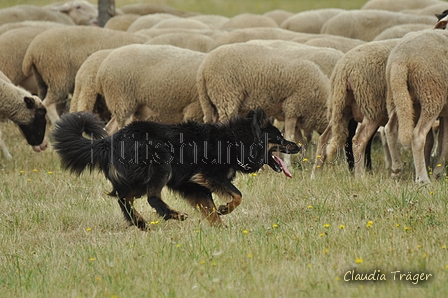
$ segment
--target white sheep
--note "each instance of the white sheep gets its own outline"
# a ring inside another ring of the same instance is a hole
[[[326,102],[329,90],[329,79],[319,68],[315,63],[301,58],[290,51],[252,43],[236,43],[228,45],[224,45],[210,52],[199,67],[197,79],[199,98],[204,115],[204,122],[219,121],[226,121],[235,115],[247,113],[250,109],[263,108],[267,114],[285,122],[285,138],[290,139],[296,138],[295,132],[296,126],[306,131],[313,130],[322,131],[326,126]]]
[[[60,13],[65,14],[73,20],[74,24],[79,25],[98,25],[98,12],[97,5],[94,5],[84,0],[74,0],[58,4],[50,4],[42,7]]]
[[[414,15],[405,13],[377,10],[353,10],[340,13],[328,20],[322,27],[321,34],[330,34],[344,36],[358,39],[366,41],[371,41],[380,33],[387,28],[396,25],[403,24],[416,23],[429,24],[433,25],[436,20],[435,16]]]
[[[46,120],[45,118],[46,110],[41,101],[38,97],[32,95],[24,89],[14,86],[9,79],[0,70],[0,117],[9,119],[17,125],[25,138],[34,151],[39,152],[46,149],[47,145],[47,142],[45,138]],[[12,157],[1,137],[1,130],[0,133],[0,146],[5,157],[9,159]]]
[[[377,10],[400,11],[414,9],[421,9],[428,6],[439,3],[442,1],[432,0],[411,0],[413,1],[405,0],[368,0],[360,9],[366,10],[379,9]]]
[[[271,18],[266,16],[250,13],[242,13],[231,18],[219,28],[222,30],[231,30],[243,28],[266,27],[275,28],[279,27],[277,23]]]
[[[177,19],[178,17],[174,15],[166,13],[159,13],[155,14],[145,15],[139,17],[133,22],[129,26],[127,30],[129,32],[135,32],[144,29],[148,29],[152,27],[159,22],[168,19],[175,18]]]
[[[224,16],[218,15],[206,15],[203,14],[199,15],[188,17],[189,19],[193,19],[201,22],[209,26],[211,29],[216,30],[218,29],[225,23],[229,20],[229,18]]]
[[[48,21],[22,21],[20,22],[16,22],[8,23],[1,25],[0,26],[0,35],[10,30],[27,27],[29,28],[32,27],[47,27],[64,26],[68,26],[66,25],[61,23]]]
[[[329,19],[345,10],[337,8],[323,8],[321,9],[309,10],[296,13],[282,22],[280,25],[281,28],[297,32],[312,33],[320,33],[323,25]]]
[[[398,43],[398,39],[370,42],[356,47],[345,54],[336,65],[330,80],[330,94],[328,99],[329,119],[328,126],[319,138],[316,155],[316,161],[313,168],[312,178],[315,174],[315,171],[323,166],[324,162],[332,162],[336,160],[336,155],[344,147],[349,134],[348,129],[349,120],[353,117],[356,122],[362,123],[353,137],[352,150],[356,161],[354,165],[355,176],[360,178],[364,173],[364,163],[366,146],[378,127],[386,125],[388,118],[386,106],[386,91],[387,87],[385,70],[388,57],[391,50]]]
[[[433,24],[429,25],[430,24],[421,24],[415,23],[417,24],[406,24],[396,25],[388,28],[384,30],[373,39],[375,41],[380,40],[391,39],[400,38],[410,32],[424,30],[433,28]]]
[[[56,108],[57,103],[66,101],[68,94],[73,92],[76,73],[83,62],[89,55],[101,49],[116,48],[124,45],[136,43],[143,43],[147,41],[146,37],[130,33],[107,29],[90,26],[69,26],[71,27],[55,28],[49,29],[35,37],[28,48],[23,61],[22,69],[25,75],[29,75],[33,74],[39,89],[39,97],[44,99],[43,102],[47,109],[47,115],[52,124],[59,118]]]
[[[222,33],[215,38],[215,42],[211,49],[214,49],[222,45],[236,43],[246,42],[250,40],[259,39],[274,39],[287,40],[300,39],[300,42],[304,42],[308,40],[320,36],[317,34],[299,33],[284,29],[279,28],[259,27],[257,28],[250,28],[236,29],[226,33]]]
[[[394,136],[398,126],[398,138],[402,145],[411,144],[415,169],[415,182],[424,184],[430,182],[426,167],[425,154],[425,140],[431,128],[438,117],[448,117],[448,112],[446,107],[448,103],[448,63],[445,59],[445,53],[448,46],[448,33],[444,30],[426,30],[424,31],[412,32],[403,37],[391,52],[387,63],[386,76],[388,85],[387,102],[387,107],[390,119],[386,133],[391,140],[397,140]],[[401,159],[392,159],[392,170],[401,171]],[[444,170],[442,163],[432,171],[436,177],[440,177]],[[397,150],[396,144],[390,144],[390,151]],[[444,139],[441,143],[446,144],[448,140]],[[440,156],[443,160],[446,156]]]
[[[141,15],[133,14],[124,14],[122,15],[116,15],[112,17],[108,20],[104,26],[104,28],[122,31],[127,31],[130,25],[139,18],[141,17]]]
[[[125,5],[117,9],[120,13],[129,14],[135,14],[146,15],[160,13],[165,13],[175,15],[175,16],[186,17],[197,15],[197,13],[180,10],[166,5],[154,3],[140,3],[134,4]]]
[[[97,93],[103,95],[107,106],[113,118],[106,128],[110,133],[133,121],[133,116],[136,112],[140,112],[143,118],[166,123],[174,123],[186,120],[190,117],[196,117],[192,120],[200,121],[203,117],[198,98],[198,94],[196,86],[196,76],[198,67],[207,54],[167,45],[136,45],[123,46],[114,50],[104,60],[98,69],[96,81]]]
[[[33,20],[50,21],[57,22],[69,25],[75,25],[71,18],[64,14],[56,12],[36,6],[32,5],[18,5],[11,7],[0,9],[0,25],[8,23],[24,21]]]
[[[324,36],[313,38],[305,42],[304,44],[317,47],[326,47],[335,49],[345,53],[355,47],[367,43],[361,40],[341,36],[331,35],[324,35]],[[295,41],[295,39],[292,40]]]
[[[186,18],[171,18],[160,21],[153,26],[150,28],[155,29],[166,29],[170,28],[181,29],[189,29],[204,30],[208,30],[212,29],[209,26],[202,22],[194,19]]]
[[[33,94],[37,94],[37,87],[32,76],[26,76],[22,70],[22,63],[26,52],[29,45],[37,35],[51,28],[63,26],[63,24],[50,22],[42,22],[29,26],[9,30],[3,34],[0,35],[0,70],[11,80],[14,85],[19,85],[21,86]]]
[[[294,15],[294,13],[281,9],[276,9],[264,13],[263,16],[266,16],[271,18],[280,26],[282,22],[293,15]]]
[[[299,43],[290,41],[278,40],[252,40],[245,43],[267,46],[281,50],[282,52],[292,56],[310,61],[315,63],[323,72],[329,79],[331,75],[336,64],[344,55],[344,53],[338,50],[331,48],[321,47],[317,47]]]
[[[75,79],[75,86],[72,98],[71,100],[69,112],[76,112],[85,111],[94,112],[100,115],[100,118],[106,121],[106,122],[110,120],[110,113],[105,104],[103,95],[97,93],[96,82],[96,78],[99,67],[104,60],[114,49],[106,49],[97,51],[90,55],[82,64],[77,72]]]
[[[203,34],[197,33],[168,33],[161,35],[157,36],[148,40],[145,44],[160,44],[171,45],[183,48],[201,52],[207,53],[214,43],[214,39],[210,37]]]

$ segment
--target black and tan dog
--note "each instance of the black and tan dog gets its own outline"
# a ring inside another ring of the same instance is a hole
[[[150,122],[133,122],[109,137],[105,134],[103,123],[90,113],[74,113],[63,116],[53,131],[54,147],[61,159],[63,167],[79,174],[87,168],[96,168],[103,172],[113,187],[111,195],[116,196],[126,219],[143,230],[147,228],[145,220],[133,208],[134,199],[146,194],[148,202],[163,219],[173,219],[184,220],[187,216],[172,209],[161,199],[161,191],[164,186],[177,192],[194,207],[200,209],[203,215],[213,224],[221,224],[220,216],[232,212],[242,201],[241,192],[231,183],[237,172],[248,173],[257,172],[265,163],[277,172],[283,171],[290,176],[283,162],[271,153],[275,150],[288,154],[294,154],[300,151],[299,146],[284,139],[278,129],[270,123],[262,109],[255,111],[251,111],[246,118],[237,117],[225,124],[208,124],[189,122],[172,125]],[[211,193],[215,193],[228,203],[215,208]],[[84,137],[83,133],[90,135],[91,139]]]

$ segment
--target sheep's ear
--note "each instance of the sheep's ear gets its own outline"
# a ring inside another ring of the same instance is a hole
[[[72,4],[69,2],[68,2],[61,5],[57,5],[51,6],[51,9],[62,13],[69,13],[72,8]]]
[[[26,105],[27,108],[29,109],[33,109],[35,105],[35,102],[33,98],[28,97],[24,97],[24,101]]]

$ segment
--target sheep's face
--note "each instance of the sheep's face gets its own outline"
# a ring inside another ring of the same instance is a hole
[[[24,118],[21,119],[25,119],[29,120],[22,123],[17,123],[22,133],[26,139],[29,145],[34,146],[40,146],[41,149],[45,149],[46,145],[44,141],[46,125],[46,109],[38,98],[35,97],[25,96],[23,100],[24,100],[25,110],[21,113]]]

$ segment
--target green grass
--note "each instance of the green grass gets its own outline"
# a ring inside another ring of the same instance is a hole
[[[111,186],[100,173],[87,173],[77,177],[62,170],[56,153],[50,148],[39,154],[32,152],[14,125],[8,122],[0,124],[4,137],[14,159],[9,161],[0,157],[0,297],[361,297],[448,297],[448,255],[447,182],[442,179],[422,188],[414,184],[410,152],[404,151],[405,167],[403,177],[397,181],[391,179],[383,164],[381,147],[375,143],[373,173],[355,181],[344,163],[324,168],[314,180],[310,180],[311,161],[303,162],[292,170],[293,180],[267,169],[254,176],[238,176],[234,183],[243,193],[243,203],[231,214],[222,218],[228,227],[219,229],[202,222],[200,215],[175,194],[165,191],[163,199],[175,209],[188,213],[189,217],[185,222],[163,221],[147,205],[145,199],[137,200],[137,207],[151,224],[151,231],[146,233],[125,224],[116,200],[105,195]],[[323,7],[360,8],[361,1],[194,1],[162,1],[176,7],[204,13],[217,13],[230,16],[242,12],[260,13],[277,8],[295,11]],[[370,273],[377,269],[386,274],[387,282],[344,282],[344,274],[353,268],[358,272]],[[432,274],[431,280],[414,285],[409,281],[393,280],[392,271]],[[9,1],[0,2],[1,7],[23,3],[48,4],[47,0]],[[116,0],[117,7],[133,2]]]

